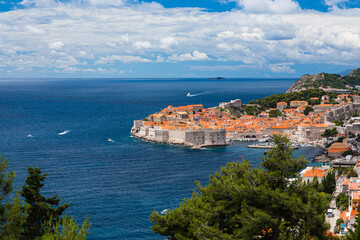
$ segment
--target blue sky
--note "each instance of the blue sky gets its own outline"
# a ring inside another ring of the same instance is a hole
[[[212,77],[216,76],[233,77],[297,77],[307,73],[329,72],[336,73],[346,70],[360,67],[360,1],[356,0],[217,0],[159,0],[155,1],[117,0],[0,0],[0,77],[117,77],[121,78],[156,77]]]

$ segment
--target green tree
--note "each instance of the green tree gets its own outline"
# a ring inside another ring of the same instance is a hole
[[[336,187],[336,180],[334,171],[331,171],[325,176],[321,184],[322,186],[322,191],[326,193],[331,194],[335,191]]]
[[[72,217],[67,217],[67,216],[58,221],[57,221],[55,226],[51,225],[53,224],[52,218],[46,223],[45,228],[44,235],[39,239],[42,240],[70,240],[68,239],[75,240],[85,240],[89,232],[91,225],[87,216],[86,218],[81,228],[82,229],[79,229],[79,225],[74,221]]]
[[[310,107],[311,106],[306,106],[304,112],[303,112],[305,116],[306,114],[306,117],[309,113],[314,111],[314,108]]]
[[[42,235],[43,233],[44,224],[51,218],[55,226],[56,222],[61,220],[60,216],[64,211],[64,210],[70,206],[70,204],[66,204],[58,206],[61,199],[56,195],[52,197],[48,198],[44,197],[40,192],[41,188],[44,186],[43,182],[45,181],[47,174],[43,174],[38,167],[34,168],[29,167],[28,170],[29,175],[25,182],[28,185],[24,185],[22,190],[21,195],[25,200],[29,207],[27,211],[27,217],[25,222],[23,226],[22,239],[34,239]]]
[[[6,158],[5,159],[3,154],[0,160],[0,220],[1,228],[3,227],[5,220],[5,213],[4,215],[7,206],[3,202],[4,198],[6,198],[13,189],[12,184],[15,177],[15,172],[13,171],[7,172],[8,166],[8,162]]]
[[[28,205],[25,205],[24,201],[22,200],[21,199],[20,192],[16,192],[14,198],[12,195],[11,199],[11,203],[10,200],[7,205],[7,208],[5,213],[6,223],[0,232],[0,238],[3,239],[20,239],[24,223],[25,223],[27,212]]]
[[[337,129],[335,128],[331,129],[326,129],[325,132],[320,136],[325,137],[335,137],[338,133]]]
[[[335,123],[336,126],[342,126],[344,123],[344,121],[342,121],[334,120],[333,123]]]
[[[358,175],[356,171],[355,172],[354,168],[348,168],[347,173],[346,171],[347,177],[347,178],[356,177],[358,177]]]
[[[10,202],[3,203],[5,198],[9,197],[9,194],[12,192],[13,188],[12,184],[15,177],[15,171],[8,171],[8,162],[6,158],[2,154],[0,162],[0,210],[0,239],[18,239],[20,231],[19,227],[22,223],[24,218],[21,218],[21,212],[22,206],[19,206],[20,196],[18,195],[15,196],[14,204],[10,204]]]
[[[274,118],[275,118],[282,115],[282,113],[278,110],[271,110],[269,114],[269,117]]]
[[[311,184],[302,183],[300,179],[293,180],[297,173],[309,163],[303,158],[293,158],[289,140],[285,137],[277,135],[273,138],[277,147],[268,151],[267,156],[262,160],[260,169],[252,168],[248,160],[241,163],[230,162],[218,172],[210,176],[209,185],[204,187],[197,183],[197,189],[190,199],[185,199],[179,207],[163,215],[155,211],[150,215],[150,221],[154,224],[151,229],[156,233],[167,236],[171,239],[241,239],[247,240],[254,239],[302,239],[313,238],[324,239],[324,235],[328,226],[325,222],[324,212],[331,198],[328,194],[316,191]]]
[[[356,138],[356,136],[353,132],[349,131],[348,136],[350,138]]]
[[[342,156],[345,157],[349,155],[357,155],[359,154],[351,149],[348,150],[342,153]]]
[[[259,108],[256,106],[247,105],[244,109],[244,111],[245,111],[247,115],[253,115],[257,116],[262,110],[262,108]]]
[[[71,217],[59,218],[62,213],[69,205],[67,204],[56,207],[59,203],[60,199],[56,196],[49,198],[45,198],[40,194],[40,190],[43,186],[46,175],[41,173],[40,169],[36,168],[28,168],[29,175],[25,182],[29,185],[23,185],[23,192],[15,192],[14,196],[10,196],[13,189],[12,184],[15,175],[15,171],[8,172],[8,162],[2,155],[0,165],[0,188],[1,186],[0,200],[1,218],[0,239],[8,240],[27,239],[38,239],[61,240],[63,239],[84,240],[88,234],[91,225],[87,217],[80,230],[78,226]],[[3,200],[10,197],[12,199],[4,204]],[[20,197],[23,196],[25,200]]]
[[[347,209],[348,207],[349,198],[348,194],[344,193],[340,193],[336,198],[336,207],[342,211]]]

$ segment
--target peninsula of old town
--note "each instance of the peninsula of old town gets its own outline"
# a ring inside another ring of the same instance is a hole
[[[219,146],[226,145],[235,140],[256,140],[265,141],[274,134],[284,134],[292,141],[299,143],[308,143],[323,145],[322,136],[326,130],[336,129],[338,133],[346,136],[357,133],[360,129],[360,119],[356,116],[360,109],[360,98],[357,93],[360,86],[354,84],[360,76],[358,69],[345,76],[324,73],[313,75],[305,75],[293,84],[286,93],[274,95],[253,101],[248,104],[242,104],[240,99],[222,103],[215,107],[205,108],[201,104],[174,107],[170,105],[159,112],[148,116],[142,120],[135,120],[131,133],[135,137],[150,141],[162,143],[180,144],[188,146],[198,147]]]

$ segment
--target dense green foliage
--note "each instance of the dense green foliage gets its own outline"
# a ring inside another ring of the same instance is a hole
[[[344,152],[343,152],[342,156],[345,157],[349,155],[357,156],[359,154],[357,152],[352,150],[353,149],[350,149],[348,150]]]
[[[53,219],[50,219],[45,228],[45,232],[40,239],[41,240],[85,240],[89,232],[91,224],[90,223],[88,217],[85,220],[80,230],[79,227],[73,219],[72,217],[67,217],[67,216],[63,218],[62,217],[61,221],[57,221],[55,226],[51,225],[53,224]]]
[[[2,210],[0,214],[1,219],[0,232],[0,239],[16,240],[21,239],[27,239],[60,240],[64,239],[84,240],[89,233],[90,224],[87,218],[81,229],[72,219],[68,217],[63,218],[59,217],[70,204],[59,205],[60,199],[57,195],[47,198],[40,194],[40,190],[44,185],[46,174],[43,174],[39,168],[28,168],[29,175],[26,180],[26,185],[23,186],[23,192],[15,192],[10,201],[6,203],[0,202],[0,207]],[[2,156],[0,166],[0,183],[2,183],[3,196],[10,195],[12,188],[12,179],[16,176],[13,171],[7,173],[8,165],[7,160]]]
[[[324,95],[329,95],[331,100],[332,99],[336,98],[337,94],[335,93],[327,93],[327,92],[316,89],[309,89],[311,90],[306,90],[298,92],[279,94],[272,95],[261,99],[251,101],[250,104],[257,104],[264,108],[268,109],[269,108],[276,108],[277,102],[287,102],[288,106],[290,106],[290,101],[296,101],[294,100],[305,101],[310,101],[310,98],[319,97],[323,96]]]
[[[358,175],[356,171],[355,171],[353,167],[350,167],[346,168],[336,168],[337,171],[339,175],[346,175],[347,178],[353,177],[357,177]]]
[[[346,210],[348,207],[348,205],[349,197],[347,193],[340,193],[336,198],[336,207],[342,211]]]
[[[334,137],[338,134],[338,130],[337,132],[336,128],[332,128],[334,129],[326,129],[325,132],[320,136],[325,137]]]
[[[2,155],[0,160],[0,218],[0,223],[2,227],[5,221],[4,216],[5,218],[4,213],[6,208],[6,204],[3,204],[3,200],[7,197],[12,190],[12,184],[13,180],[15,177],[15,173],[14,171],[8,172],[10,173],[6,172],[6,171],[8,167],[8,163],[7,159],[4,158],[4,155]]]
[[[325,87],[329,86],[333,88],[338,88],[342,89],[346,88],[346,85],[351,85],[349,86],[355,87],[355,85],[360,85],[360,69],[357,69],[353,71],[351,75],[342,76],[338,74],[331,74],[325,73],[323,79],[317,79],[316,81],[312,81],[310,80],[303,85],[302,87],[308,88],[311,87],[317,88],[320,87]]]
[[[251,115],[256,116],[264,109],[260,107],[261,108],[254,106],[248,105],[244,108],[244,112],[245,111],[247,115]]]
[[[344,121],[342,121],[334,120],[333,123],[335,123],[336,126],[342,126],[344,123]]]
[[[335,191],[336,187],[336,182],[335,173],[333,170],[326,175],[321,183],[322,187],[322,191],[326,193],[331,194]]]
[[[341,224],[345,223],[344,222],[344,220],[340,218],[336,220],[336,224],[334,228],[334,233],[338,234],[342,228],[341,229]]]
[[[271,118],[275,118],[282,115],[282,113],[278,110],[271,110],[269,113],[269,117]]]
[[[249,161],[245,161],[241,163],[229,163],[218,172],[210,176],[210,184],[204,187],[197,183],[197,189],[190,199],[185,199],[179,207],[162,215],[155,211],[150,215],[150,221],[154,224],[151,229],[156,233],[167,236],[171,239],[242,239],[246,240],[255,239],[306,239],[310,238],[325,239],[324,234],[329,225],[325,223],[324,212],[331,198],[328,194],[316,190],[311,183],[302,183],[301,179],[289,180],[296,177],[297,173],[309,163],[302,157],[298,159],[292,157],[289,140],[281,136],[275,136],[276,148],[269,150],[267,156],[261,161],[261,169],[251,168]]]
[[[304,112],[303,112],[305,116],[306,114],[306,117],[309,113],[315,111],[313,110],[315,109],[310,106],[306,106]]]
[[[349,131],[348,134],[348,138],[356,138],[356,136],[353,132]]]
[[[308,104],[314,106],[315,105],[319,105],[321,103],[320,98],[319,96],[319,98],[315,100],[316,99],[310,99],[308,102]]]

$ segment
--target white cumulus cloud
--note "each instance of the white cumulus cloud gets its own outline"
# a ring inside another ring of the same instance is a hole
[[[64,45],[65,44],[61,41],[57,41],[55,42],[49,43],[48,46],[49,44],[49,49],[53,49],[56,50],[61,49]]]
[[[219,62],[217,69],[240,69],[244,66],[253,66],[261,71],[294,73],[294,66],[287,63],[309,64],[314,63],[348,65],[360,65],[360,9],[336,8],[347,1],[327,0],[323,2],[333,9],[328,12],[318,12],[314,10],[302,10],[295,0],[236,0],[239,7],[228,12],[210,12],[197,8],[165,8],[157,3],[136,3],[136,1],[94,0],[74,0],[68,1],[48,0],[22,0],[22,8],[0,13],[0,71],[20,68],[51,72],[55,69],[64,69],[68,72],[75,71],[85,71],[80,69],[92,69],[105,74],[113,72],[112,68],[125,69],[121,64],[138,63],[167,64],[171,62],[201,61],[208,60]],[[207,68],[199,65],[198,70]],[[230,63],[236,66],[231,68]]]
[[[206,60],[210,60],[210,59],[206,53],[200,52],[196,50],[191,53],[187,53],[178,55],[173,55],[168,57],[169,60],[176,61],[191,61]]]
[[[138,49],[142,49],[151,48],[152,46],[152,44],[150,42],[146,41],[138,41],[134,43],[134,46]]]
[[[160,44],[161,48],[162,48],[166,49],[173,46],[178,44],[177,40],[173,37],[165,37],[160,39],[161,45]]]
[[[116,55],[110,55],[112,56],[100,57],[100,58],[97,62],[97,64],[101,64],[114,63],[115,61],[119,61],[125,63],[143,63],[152,62],[152,60],[138,56],[134,56]]]
[[[289,66],[280,64],[273,64],[269,66],[271,71],[277,73],[295,73],[295,69],[293,69]]]

